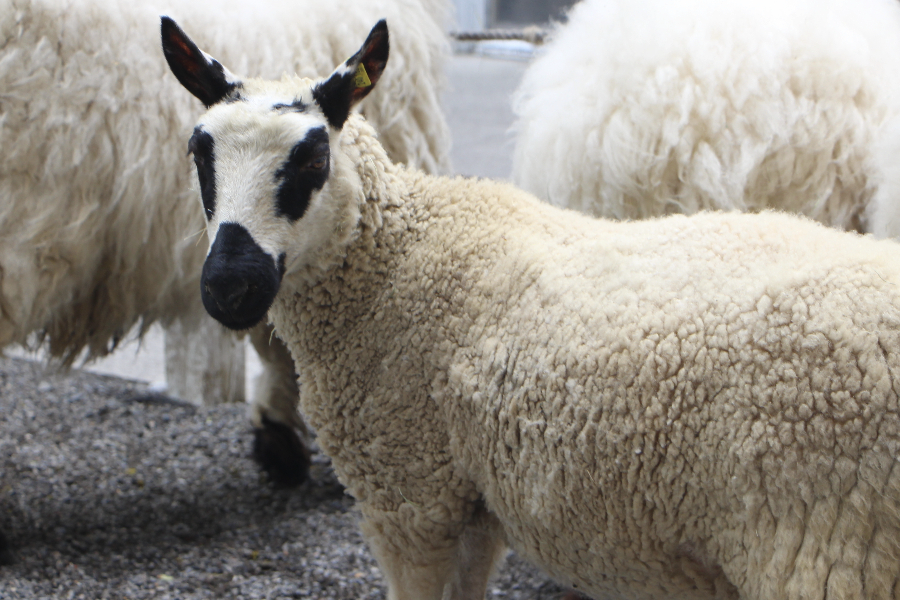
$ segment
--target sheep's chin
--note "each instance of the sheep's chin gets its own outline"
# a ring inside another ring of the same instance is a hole
[[[217,321],[227,328],[236,331],[244,331],[249,330],[261,323],[264,322],[267,312],[267,310],[260,315],[251,319],[231,320],[224,320],[220,318],[216,318]]]

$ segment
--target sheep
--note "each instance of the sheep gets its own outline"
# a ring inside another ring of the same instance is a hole
[[[363,532],[387,579],[389,600],[483,598],[488,577],[506,543],[558,579],[596,598],[725,598],[900,598],[900,383],[900,250],[896,242],[831,229],[806,217],[779,213],[710,213],[618,223],[559,209],[505,183],[434,176],[391,162],[363,117],[350,112],[380,81],[389,53],[387,24],[377,23],[360,49],[324,79],[284,78],[278,81],[238,77],[201,51],[173,21],[165,19],[162,44],[181,83],[208,106],[188,142],[196,163],[210,243],[202,274],[203,305],[221,324],[240,331],[268,318],[288,347],[300,377],[302,409],[338,476],[357,501]]]
[[[619,220],[709,209],[752,211],[774,208],[804,214],[833,227],[891,235],[900,234],[900,221],[885,231],[900,179],[895,167],[900,157],[895,124],[900,115],[900,4],[893,0],[584,0],[571,9],[567,23],[553,32],[550,42],[527,69],[513,97],[515,142],[512,181],[553,204]]]
[[[103,0],[12,0],[0,14],[0,142],[4,151],[0,163],[0,337],[0,347],[36,339],[45,341],[50,354],[68,365],[80,357],[94,358],[108,354],[135,325],[140,336],[156,321],[195,329],[200,316],[214,323],[204,312],[198,293],[204,250],[198,243],[204,219],[191,208],[190,170],[184,162],[184,134],[201,110],[170,75],[158,51],[158,17],[172,6],[166,1],[140,3]],[[269,0],[251,5],[234,0],[175,4],[175,11],[213,46],[222,48],[231,62],[269,76],[278,76],[284,68],[308,76],[327,73],[353,49],[345,40],[354,31],[363,37],[374,19],[386,15],[403,27],[397,67],[385,76],[385,93],[374,94],[363,108],[392,157],[434,173],[449,170],[449,132],[438,102],[449,43],[442,29],[447,0],[332,0],[328,1]],[[297,394],[292,367],[263,361],[269,367],[252,410],[253,423],[266,440],[263,424],[302,425],[295,409]],[[304,476],[305,459],[288,457],[296,474],[285,473],[288,483]],[[261,332],[264,355],[279,340]],[[230,44],[238,36],[243,41],[237,51]]]

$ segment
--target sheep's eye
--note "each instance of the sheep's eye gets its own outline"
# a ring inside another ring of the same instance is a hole
[[[327,166],[328,162],[328,158],[327,154],[318,157],[311,162],[307,167],[314,170],[323,170]]]

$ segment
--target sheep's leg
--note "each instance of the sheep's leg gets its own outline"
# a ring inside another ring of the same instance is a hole
[[[440,534],[436,531],[415,532],[416,543],[399,543],[384,532],[391,531],[395,536],[398,529],[393,525],[365,520],[362,524],[363,531],[388,583],[388,600],[484,600],[488,581],[498,560],[506,551],[499,523],[493,515],[481,508],[476,511],[471,522],[463,528],[461,534],[454,537]],[[422,548],[423,540],[435,539],[433,547]],[[404,534],[409,534],[410,521],[405,520]]]
[[[386,580],[388,591],[387,600],[446,600],[444,592],[451,584],[455,569],[456,558],[453,552],[417,552],[418,556],[411,556],[411,552],[400,551],[389,541],[380,536],[366,535],[369,546],[379,565]]]
[[[481,509],[472,523],[466,529],[460,541],[458,552],[458,560],[455,576],[451,584],[448,600],[482,600],[495,567],[506,554],[506,547],[498,520],[485,509]]]
[[[255,390],[250,412],[251,421],[255,431],[254,458],[274,481],[282,485],[296,485],[306,480],[310,462],[310,453],[304,440],[310,438],[310,432],[298,413],[299,388],[293,360],[286,346],[274,333],[274,329],[268,325],[258,325],[250,331],[250,339],[262,362],[263,371],[255,383]],[[300,430],[301,436],[295,431]]]
[[[214,405],[226,403],[241,403],[245,402],[244,369],[245,353],[243,340],[228,331],[208,316],[199,304],[190,313],[183,315],[171,323],[165,330],[165,368],[168,393],[181,399],[200,405]]]

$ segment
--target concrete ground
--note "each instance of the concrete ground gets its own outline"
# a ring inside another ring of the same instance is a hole
[[[498,58],[474,53],[453,55],[448,65],[448,87],[445,97],[445,113],[453,135],[452,159],[454,172],[460,175],[508,179],[511,171],[514,140],[509,131],[513,118],[509,97],[518,84],[527,65],[523,58]],[[142,340],[125,343],[114,354],[86,366],[87,371],[144,382],[160,392],[166,389],[164,358],[164,334],[161,327],[155,326]],[[251,398],[253,381],[261,369],[258,358],[248,342],[246,379],[248,388],[246,397]],[[6,352],[10,356],[40,358],[32,354],[14,350]]]

